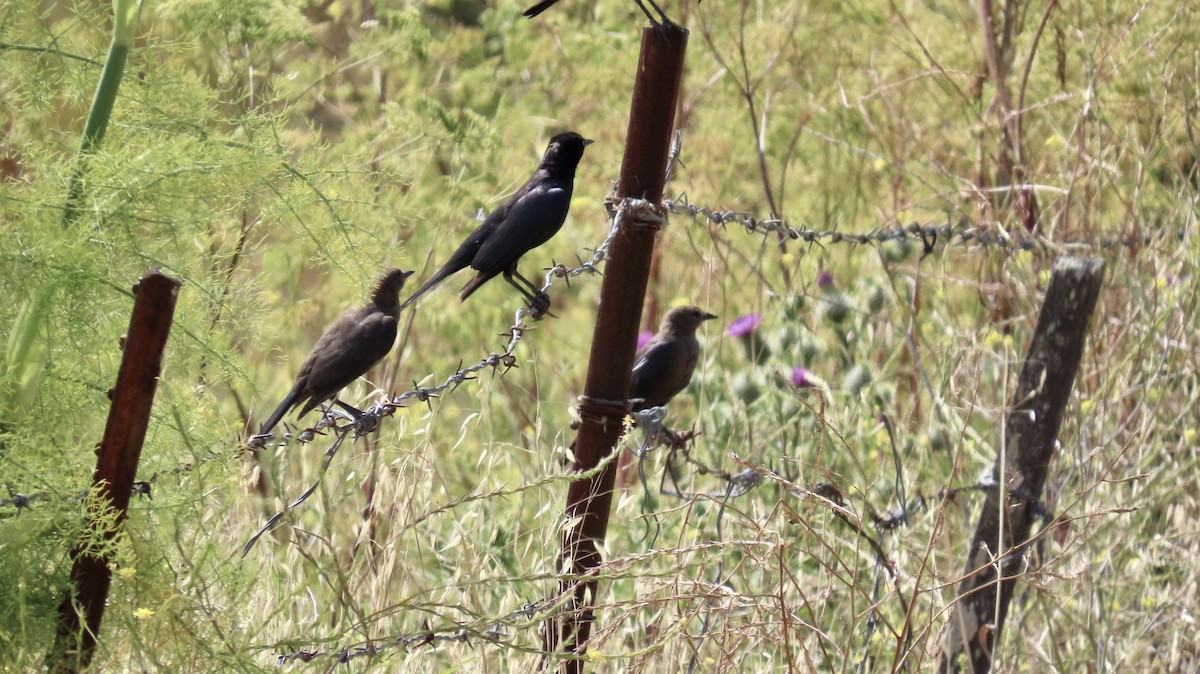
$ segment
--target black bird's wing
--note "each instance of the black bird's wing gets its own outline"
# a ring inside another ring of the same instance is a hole
[[[482,275],[495,276],[515,263],[527,252],[545,243],[561,229],[568,213],[572,189],[544,180],[513,201],[495,231],[481,246],[470,265]]]

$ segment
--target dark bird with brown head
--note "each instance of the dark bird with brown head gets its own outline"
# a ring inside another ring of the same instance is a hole
[[[631,376],[629,397],[632,412],[639,412],[666,405],[689,384],[699,358],[700,347],[696,332],[702,323],[718,317],[695,306],[682,306],[671,309],[663,318],[658,331],[636,354]],[[629,473],[633,465],[632,454],[622,454],[619,465],[622,484],[631,484],[634,478]],[[569,450],[574,455],[577,440],[573,440]]]
[[[698,360],[700,346],[695,333],[704,322],[718,317],[695,306],[682,306],[671,309],[662,319],[658,333],[638,351],[632,373],[629,398],[634,401],[632,408],[634,412],[665,405],[689,384]]]
[[[393,268],[385,272],[375,284],[366,305],[347,310],[324,333],[300,367],[294,386],[261,428],[260,434],[268,434],[289,411],[299,407],[298,417],[304,415],[326,401],[335,397],[338,392],[364,374],[390,351],[397,335],[398,316],[402,308],[398,298],[411,272]]]
[[[552,137],[537,169],[527,182],[502,205],[487,216],[483,223],[470,234],[437,273],[416,291],[400,308],[405,308],[454,273],[469,266],[478,273],[462,289],[459,300],[465,300],[484,283],[500,274],[526,297],[534,308],[543,311],[549,309],[549,298],[536,286],[519,274],[516,266],[524,254],[548,241],[562,228],[569,210],[576,168],[586,147],[593,142],[574,132],[564,132]]]

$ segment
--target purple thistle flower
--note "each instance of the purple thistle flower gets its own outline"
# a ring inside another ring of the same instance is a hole
[[[815,388],[817,385],[813,379],[811,371],[803,367],[796,366],[792,368],[790,380],[791,384],[798,388]]]
[[[654,336],[653,332],[647,330],[639,332],[637,339],[637,345],[636,349],[640,351]]]
[[[823,288],[830,286],[834,283],[834,278],[832,273],[826,270],[823,270],[819,272],[817,279],[817,284],[819,288]]]
[[[757,329],[762,319],[762,315],[758,313],[754,313],[741,316],[734,320],[729,326],[727,330],[727,335],[731,337],[746,337],[750,335]]]

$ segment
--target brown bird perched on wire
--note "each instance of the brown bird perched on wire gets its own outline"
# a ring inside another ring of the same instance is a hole
[[[629,397],[632,412],[639,412],[666,405],[689,384],[699,358],[700,345],[695,333],[703,322],[718,317],[695,306],[674,307],[664,315],[658,331],[636,354],[631,376]],[[631,484],[634,480],[630,473],[634,466],[631,454],[622,454],[619,461],[620,484]],[[573,454],[576,448],[576,441],[571,441],[570,450]]]
[[[304,415],[326,401],[334,398],[339,391],[364,374],[390,351],[397,335],[398,316],[401,310],[399,296],[407,278],[414,272],[393,268],[386,271],[375,284],[366,305],[347,310],[324,333],[300,367],[294,386],[263,425],[260,434],[268,434],[288,412],[299,407],[298,417]]]
[[[568,214],[576,169],[585,149],[592,141],[574,132],[564,132],[552,137],[537,169],[527,182],[502,205],[486,217],[482,224],[470,234],[437,273],[414,293],[400,308],[406,307],[451,275],[469,266],[478,273],[461,289],[460,300],[465,300],[484,283],[500,274],[529,300],[532,307],[542,313],[549,309],[549,299],[543,291],[518,273],[517,266],[520,258],[529,251],[545,243],[560,230]]]
[[[641,411],[666,404],[687,386],[691,379],[698,359],[700,346],[695,333],[702,323],[718,317],[695,306],[681,306],[669,310],[662,319],[658,332],[636,354],[632,374],[629,397],[633,402],[632,411]]]
[[[689,384],[699,358],[700,346],[695,334],[703,322],[718,317],[695,306],[674,307],[664,315],[658,331],[636,354],[632,373],[629,396],[632,412],[640,412],[652,408],[666,405]],[[636,481],[633,454],[623,452],[618,462],[618,483],[624,487]]]

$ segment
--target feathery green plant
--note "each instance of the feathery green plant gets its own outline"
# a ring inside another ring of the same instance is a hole
[[[76,168],[71,178],[64,208],[62,223],[64,228],[73,225],[78,216],[79,203],[85,187],[84,178],[87,158],[95,152],[104,138],[118,94],[138,17],[142,6],[142,0],[113,0],[114,13],[113,36],[93,101],[87,117],[81,142],[76,159]]]

